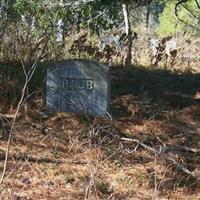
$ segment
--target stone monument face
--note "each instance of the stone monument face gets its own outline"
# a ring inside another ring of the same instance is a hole
[[[107,113],[110,97],[110,83],[109,70],[106,66],[93,61],[77,59],[76,61],[71,59],[57,62],[50,65],[47,70],[47,97],[46,101],[47,105],[47,113],[60,112],[75,112],[97,116],[105,115]]]

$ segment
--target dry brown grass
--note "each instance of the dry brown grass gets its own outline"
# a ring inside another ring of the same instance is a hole
[[[140,199],[195,199],[200,199],[199,181],[185,174],[175,166],[160,157],[133,143],[119,141],[115,137],[128,137],[138,139],[147,145],[156,149],[165,145],[171,147],[165,154],[173,158],[200,177],[200,152],[183,152],[177,147],[185,147],[199,149],[200,141],[200,107],[199,100],[192,98],[200,87],[198,74],[194,75],[186,74],[179,75],[170,73],[166,71],[154,71],[134,67],[123,71],[117,68],[113,69],[111,112],[113,116],[112,120],[106,118],[92,119],[88,120],[76,114],[62,113],[43,118],[39,116],[37,110],[33,110],[27,114],[22,114],[18,119],[13,136],[11,152],[4,184],[0,186],[0,199],[5,200],[32,200],[39,199],[50,200],[58,199],[62,200],[86,199],[90,200],[95,199],[129,200]],[[0,172],[2,171],[6,142],[0,139]]]

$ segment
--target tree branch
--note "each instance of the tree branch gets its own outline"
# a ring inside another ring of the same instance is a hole
[[[189,1],[187,0],[180,0],[177,4],[176,2],[175,9],[175,14],[179,21],[185,24],[190,26],[191,27],[195,29],[200,30],[200,28],[197,27],[193,25],[188,23],[179,17],[178,10],[179,6],[182,5],[183,7],[183,3],[185,3]]]
[[[47,46],[48,40],[47,40],[41,52],[41,53],[36,60],[32,66],[27,74],[25,72],[25,82],[22,91],[20,101],[18,103],[17,108],[15,112],[9,133],[6,149],[5,158],[4,162],[3,171],[1,176],[0,183],[1,184],[3,183],[6,172],[8,160],[10,147],[11,141],[12,136],[13,132],[16,122],[17,117],[20,109],[23,104],[25,96],[25,93],[28,85],[36,69],[39,62],[40,61],[43,54]],[[22,66],[24,65],[22,62]]]
[[[195,0],[197,6],[200,10],[200,2],[199,4],[198,0]]]

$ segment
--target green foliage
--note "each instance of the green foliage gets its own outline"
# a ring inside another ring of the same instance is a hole
[[[176,33],[176,31],[180,31],[183,30],[184,24],[180,23],[176,17],[175,12],[175,5],[176,1],[171,1],[167,3],[165,8],[163,12],[160,16],[159,18],[160,24],[158,29],[157,32],[159,36],[171,35],[175,35]]]
[[[93,33],[100,34],[98,33],[102,30],[106,30],[111,29],[115,26],[117,26],[120,24],[118,23],[122,21],[121,9],[121,5],[120,3],[116,1],[110,1],[100,0],[92,2],[78,5],[72,8],[74,9],[70,9],[69,21],[77,26],[79,32],[79,29],[89,29]]]
[[[197,34],[199,31],[198,32],[199,25],[198,25],[200,18],[200,10],[195,2],[196,1],[191,0],[185,3],[180,5],[178,8],[178,17],[176,16],[175,11],[175,7],[177,2],[176,0],[172,0],[167,2],[164,10],[162,14],[161,13],[159,19],[160,23],[159,27],[157,31],[157,32],[159,36],[172,35],[174,35],[178,33],[182,33],[186,31],[193,35]]]
[[[44,0],[28,1],[30,0],[17,0],[15,7],[18,12],[19,15],[23,15],[27,19],[31,17],[35,17],[36,23],[36,28],[39,30],[44,30],[53,29],[58,19],[66,17],[65,16],[66,12],[63,7],[58,4],[55,4],[55,6],[49,7],[46,5],[46,1]]]

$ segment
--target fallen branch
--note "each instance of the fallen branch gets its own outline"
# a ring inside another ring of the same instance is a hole
[[[183,172],[196,179],[197,179],[199,178],[195,175],[196,174],[192,172],[181,164],[176,161],[175,159],[171,158],[163,153],[162,149],[160,149],[160,151],[157,150],[141,142],[137,139],[128,138],[122,137],[123,138],[119,138],[123,141],[133,142],[136,143],[149,151],[161,157],[175,165],[175,166],[183,171]]]
[[[185,151],[183,152],[198,154],[200,151],[200,149],[186,147],[184,146],[179,147],[175,146],[168,146],[164,144],[159,146],[157,149],[147,145],[139,140],[134,138],[128,138],[125,134],[121,132],[117,129],[109,129],[110,125],[108,128],[108,131],[100,126],[95,127],[101,132],[102,131],[113,138],[119,142],[132,142],[137,144],[137,146],[140,146],[147,150],[155,155],[158,155],[159,157],[164,159],[174,165],[183,172],[188,175],[199,181],[200,179],[200,177],[196,174],[188,169],[182,164],[178,162],[174,159],[170,157],[169,156],[167,153],[169,151]]]
[[[25,155],[10,155],[8,160],[11,159],[13,160],[24,161],[28,160],[29,162],[38,163],[54,163],[59,164],[66,163],[66,161],[64,160],[59,159],[47,158],[39,158],[31,156]],[[0,160],[5,160],[5,155],[0,153]]]
[[[165,152],[170,151],[184,152],[189,153],[194,153],[196,156],[198,154],[199,156],[200,152],[200,149],[191,147],[183,146],[166,146],[165,148]]]

